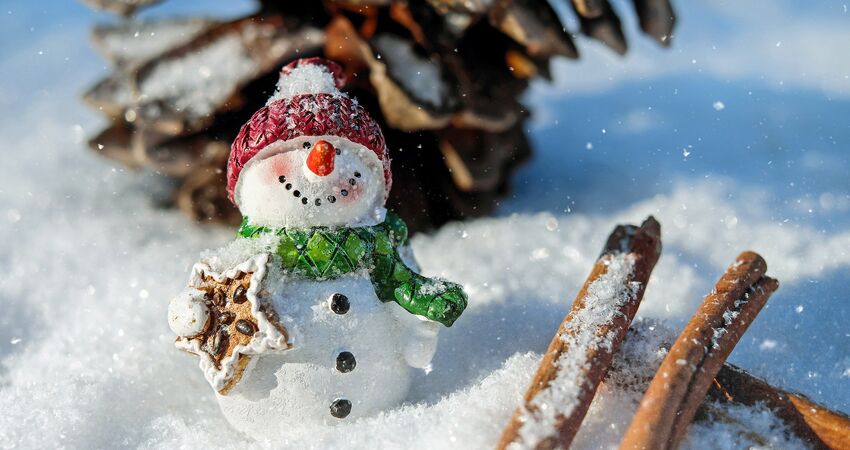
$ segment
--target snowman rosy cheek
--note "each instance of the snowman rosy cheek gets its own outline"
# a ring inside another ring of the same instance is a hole
[[[353,185],[346,183],[340,187],[339,192],[339,197],[343,202],[347,203],[351,203],[356,202],[360,198],[362,193],[360,188],[361,187],[355,184]]]
[[[264,164],[262,176],[265,183],[270,184],[285,183],[288,174],[292,173],[291,164],[281,155],[277,155],[272,157]]]

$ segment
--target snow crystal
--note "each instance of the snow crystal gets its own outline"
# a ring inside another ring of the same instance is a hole
[[[201,253],[200,261],[207,263],[214,272],[222,272],[243,262],[260,253],[267,252],[274,253],[280,241],[280,237],[270,233],[265,233],[251,239],[234,239],[223,246],[219,248],[210,249],[206,250]]]
[[[437,294],[445,291],[447,288],[445,281],[438,278],[433,278],[422,284],[420,292],[425,295]]]
[[[733,306],[729,309],[725,310],[722,315],[723,323],[721,327],[713,329],[711,341],[711,348],[716,349],[720,349],[720,339],[728,333],[728,328],[740,314],[740,306],[746,303],[752,292],[752,288],[751,288],[745,292],[742,298],[733,302]],[[731,269],[742,264],[742,261],[737,261],[730,266]]]
[[[744,448],[753,449],[786,449],[790,450],[811,448],[795,436],[791,434],[788,428],[772,412],[762,405],[758,405],[751,407],[740,405],[712,403],[707,409],[707,421],[699,421],[692,424],[681,446],[685,448],[714,449]]]
[[[101,31],[102,38],[101,43],[103,51],[107,57],[114,58],[119,66],[130,62],[137,63],[159,54],[170,48],[178,46],[191,40],[210,25],[210,21],[199,19],[178,19],[176,20],[167,20],[143,22],[132,21],[109,27],[104,27]]]
[[[759,343],[759,349],[764,350],[771,350],[776,348],[777,344],[778,343],[774,340],[770,339],[764,339],[760,345]]]
[[[645,391],[676,337],[676,333],[664,322],[639,318],[634,321],[613,362],[607,378],[600,388],[592,403],[587,416],[573,442],[571,449],[586,449],[617,448],[642,398]],[[710,416],[708,420],[698,420],[690,427],[680,448],[707,449],[750,448],[774,448],[791,449],[806,448],[800,441],[790,435],[781,420],[763,406],[747,407],[741,405],[710,403],[707,410]]]
[[[597,349],[611,352],[615,334],[613,330],[603,335],[598,334],[599,328],[609,323],[620,313],[619,308],[634,298],[640,283],[627,281],[634,271],[634,259],[630,254],[621,253],[604,260],[607,267],[606,272],[589,285],[584,300],[584,307],[572,316],[569,328],[572,332],[565,333],[560,337],[566,346],[566,350],[555,363],[558,368],[558,375],[530,402],[534,410],[523,409],[521,416],[522,426],[519,430],[518,438],[512,448],[534,448],[536,444],[555,434],[555,423],[558,416],[569,416],[578,405],[580,394],[591,387],[585,375],[589,367],[586,360],[588,352]]]
[[[267,104],[280,99],[290,98],[301,94],[312,93],[326,93],[334,95],[343,95],[336,86],[334,77],[326,67],[322,65],[308,64],[310,65],[301,65],[295,68],[288,74],[281,77],[277,84],[276,92],[269,99]],[[313,103],[312,106],[317,109],[318,106]]]
[[[140,87],[140,101],[144,103],[164,102],[193,117],[202,117],[213,113],[220,103],[232,95],[238,83],[256,70],[256,64],[249,55],[240,37],[235,35],[228,35],[215,42],[180,58],[156,65],[153,71],[142,80]]]
[[[442,107],[446,96],[447,87],[443,81],[439,66],[434,62],[416,54],[411,44],[407,41],[388,34],[381,34],[373,40],[375,46],[387,61],[388,67],[393,80],[405,86],[406,92],[424,100],[437,107]]]

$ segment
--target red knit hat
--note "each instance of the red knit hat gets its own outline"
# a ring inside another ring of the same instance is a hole
[[[389,156],[381,129],[364,108],[339,90],[346,83],[344,74],[339,64],[320,58],[307,58],[293,61],[282,69],[277,91],[266,106],[258,110],[240,130],[232,145],[227,170],[227,190],[230,200],[235,203],[235,191],[241,170],[260,150],[277,141],[287,141],[298,137],[329,135],[342,137],[364,146],[374,152],[383,165],[385,181],[385,200],[388,195],[392,182]]]

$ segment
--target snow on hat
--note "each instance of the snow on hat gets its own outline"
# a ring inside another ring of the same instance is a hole
[[[232,145],[227,170],[227,190],[229,199],[236,204],[235,193],[240,173],[246,164],[264,148],[277,141],[285,141],[304,136],[316,136],[329,135],[342,137],[364,146],[374,152],[383,165],[385,184],[385,199],[388,195],[392,183],[389,157],[384,137],[379,126],[362,106],[339,90],[345,83],[344,73],[338,63],[315,57],[298,59],[282,68],[276,91],[265,106],[258,110],[240,130]]]

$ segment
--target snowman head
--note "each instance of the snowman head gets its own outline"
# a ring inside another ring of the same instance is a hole
[[[228,192],[231,199],[252,224],[271,227],[352,226],[375,224],[383,220],[385,211],[383,207],[391,184],[389,160],[384,139],[379,127],[362,107],[338,90],[344,82],[339,65],[316,58],[296,60],[283,69],[276,94],[242,128],[233,144],[228,165]]]
[[[241,211],[255,224],[273,227],[299,227],[320,226],[367,225],[378,223],[383,219],[384,189],[383,164],[372,151],[359,144],[337,136],[305,136],[283,142],[277,142],[263,149],[265,154],[256,156],[243,168],[237,187],[237,201]]]

